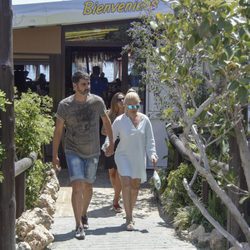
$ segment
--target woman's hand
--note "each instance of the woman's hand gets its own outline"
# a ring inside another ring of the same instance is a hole
[[[154,170],[158,171],[160,169],[156,166],[158,159],[159,158],[155,156],[157,155],[152,155],[151,157],[151,161],[153,165],[154,169]]]
[[[111,143],[106,147],[105,152],[105,156],[109,157],[114,154],[114,143]]]

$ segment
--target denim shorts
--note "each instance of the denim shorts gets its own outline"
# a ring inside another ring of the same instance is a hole
[[[98,163],[98,161],[99,157],[85,158],[87,159],[82,158],[78,155],[75,153],[70,151],[66,151],[65,154],[68,167],[69,176],[70,178],[70,182],[72,182],[76,180],[80,180],[85,181],[89,183],[94,183],[94,182],[96,178],[96,174]]]

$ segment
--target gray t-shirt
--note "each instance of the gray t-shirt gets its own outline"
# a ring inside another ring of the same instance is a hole
[[[66,129],[65,140],[65,151],[72,151],[76,153],[80,156],[84,158],[89,158],[100,155],[100,134],[99,130],[100,122],[100,117],[104,115],[106,111],[105,105],[102,99],[98,96],[89,93],[86,102],[82,103],[74,100],[74,94],[62,100],[59,104],[58,109],[56,115],[57,118],[64,120]]]

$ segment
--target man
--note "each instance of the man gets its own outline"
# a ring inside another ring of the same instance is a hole
[[[65,152],[68,168],[70,180],[72,187],[72,195],[71,199],[76,223],[76,230],[75,237],[79,239],[85,239],[85,234],[84,229],[88,228],[87,210],[91,200],[93,191],[93,187],[92,185],[96,177],[96,173],[100,151],[99,126],[100,116],[106,130],[111,142],[113,142],[113,138],[111,124],[106,112],[106,108],[102,99],[98,96],[90,94],[90,80],[89,75],[81,72],[76,72],[72,77],[73,87],[75,94],[72,95],[62,100],[59,104],[56,116],[56,124],[53,141],[53,158],[52,162],[55,169],[60,171],[60,165],[58,155],[58,150],[64,128],[66,128],[65,141]],[[113,154],[114,144],[110,143],[108,149],[109,155]]]

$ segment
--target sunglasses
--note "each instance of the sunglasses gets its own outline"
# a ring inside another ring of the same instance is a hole
[[[127,105],[128,110],[139,109],[140,108],[140,104],[136,104],[138,105]]]
[[[117,101],[123,101],[125,99],[123,98],[118,98]]]

